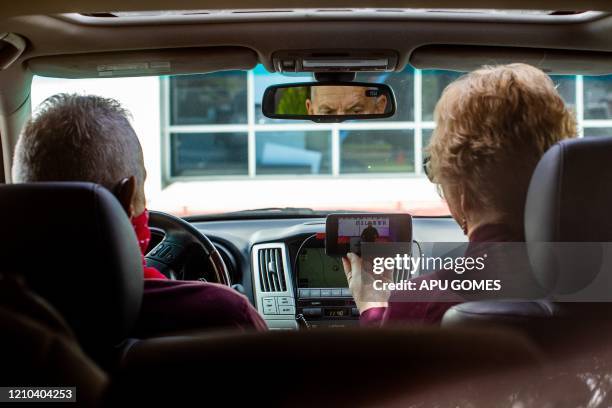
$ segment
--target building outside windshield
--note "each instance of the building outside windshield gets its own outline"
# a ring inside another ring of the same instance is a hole
[[[32,102],[34,108],[47,97],[60,92],[96,94],[117,99],[131,112],[133,125],[142,143],[148,175],[146,186],[149,209],[164,211],[181,216],[220,213],[270,207],[309,208],[322,211],[348,210],[386,212],[409,212],[415,215],[448,215],[448,208],[422,170],[423,151],[432,135],[434,107],[444,88],[461,74],[456,72],[407,69],[400,73],[358,74],[356,81],[386,83],[393,88],[397,101],[397,111],[393,118],[328,124],[264,118],[261,112],[261,99],[267,86],[282,83],[312,81],[312,76],[287,76],[269,73],[260,65],[249,71],[230,71],[206,74],[165,77],[107,78],[74,80],[35,77],[32,88]],[[566,102],[576,113],[582,136],[612,136],[612,77],[552,76]]]

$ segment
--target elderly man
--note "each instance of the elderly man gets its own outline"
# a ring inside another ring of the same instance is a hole
[[[146,250],[150,239],[144,184],[146,174],[141,146],[124,110],[117,101],[94,96],[60,94],[48,98],[41,106],[38,112],[26,125],[17,144],[13,163],[12,176],[15,183],[50,181],[77,181],[92,182],[102,185],[115,194],[132,222],[143,254]],[[266,324],[244,296],[224,286],[201,282],[171,281],[153,268],[145,267],[145,287],[140,319],[135,334],[144,336],[189,329],[228,328],[265,330]]]
[[[373,89],[362,86],[344,86],[322,85],[315,85],[310,88],[310,97],[305,101],[306,109],[309,115],[366,115],[381,114],[385,113],[387,106],[387,98],[384,94],[372,96],[367,93]]]

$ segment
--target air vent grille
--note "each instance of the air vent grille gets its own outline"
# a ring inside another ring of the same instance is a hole
[[[281,248],[266,248],[264,249],[260,249],[258,253],[260,280],[260,289],[264,292],[283,292],[287,290],[285,276],[284,265]]]

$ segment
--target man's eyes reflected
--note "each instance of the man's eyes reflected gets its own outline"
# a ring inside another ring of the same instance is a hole
[[[323,105],[318,107],[316,113],[320,115],[357,115],[365,113],[365,109],[363,105],[355,105],[350,107],[345,110],[338,112],[338,109],[329,106]]]
[[[335,114],[335,110],[332,109],[332,108],[324,106],[323,106],[318,109],[318,113],[324,115],[331,115]]]

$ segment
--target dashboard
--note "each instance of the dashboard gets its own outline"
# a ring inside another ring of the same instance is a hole
[[[193,222],[194,226],[211,239],[221,252],[231,272],[232,280],[248,298],[265,319],[271,329],[297,329],[301,327],[348,327],[358,324],[359,315],[347,285],[340,259],[328,257],[324,252],[325,218],[290,218],[286,219],[265,219],[221,220]],[[413,238],[419,242],[457,242],[458,246],[467,240],[451,217],[413,218]]]

